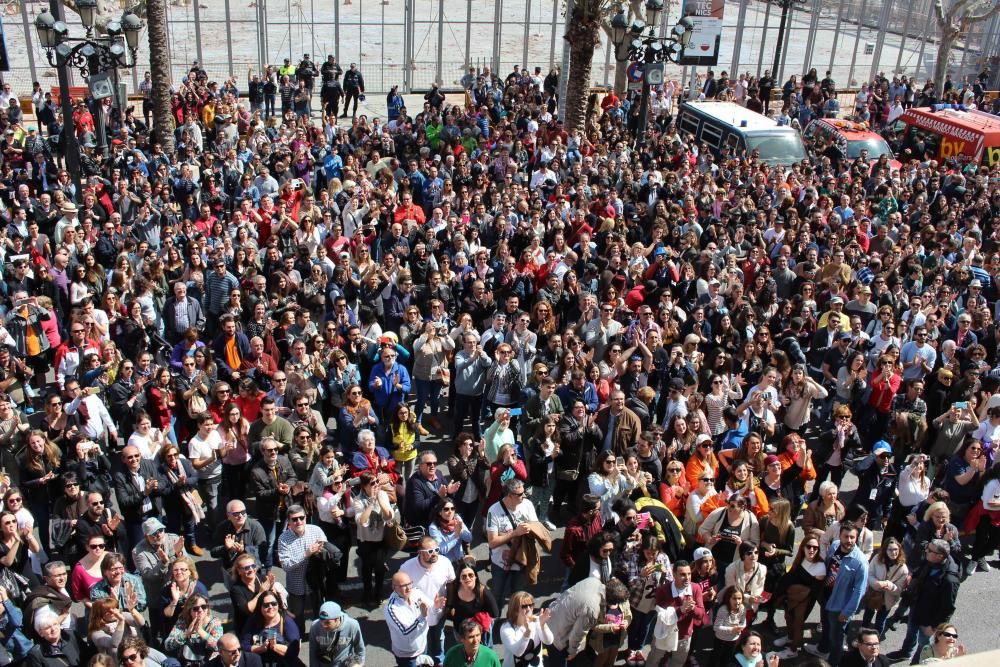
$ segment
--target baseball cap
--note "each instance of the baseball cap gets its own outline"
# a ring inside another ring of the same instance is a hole
[[[704,442],[712,442],[712,438],[708,434],[700,433],[696,439],[696,444],[700,444]]]
[[[319,613],[320,620],[335,620],[341,618],[343,614],[342,610],[339,604],[333,601],[329,601],[322,604]]]
[[[710,549],[705,547],[700,547],[695,549],[693,553],[692,560],[695,562],[708,558],[712,558],[713,555]]]
[[[766,467],[771,465],[779,461],[778,457],[774,454],[770,454],[765,457],[764,463]]]
[[[662,246],[657,248],[654,252],[654,256],[656,257],[667,254],[667,250],[663,247]]]
[[[829,301],[830,304],[839,304],[843,305],[844,303],[843,299],[842,298],[838,296],[833,296]]]
[[[873,445],[872,452],[875,455],[882,453],[892,454],[893,451],[891,445],[887,442],[883,440],[880,440]]]
[[[164,524],[154,517],[152,517],[143,522],[142,527],[144,535],[148,536],[152,535],[161,530],[165,530]]]

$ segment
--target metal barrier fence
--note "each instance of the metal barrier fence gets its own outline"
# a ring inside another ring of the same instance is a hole
[[[560,0],[286,0],[168,0],[170,62],[174,81],[179,81],[196,59],[219,82],[233,75],[244,90],[248,71],[289,59],[295,64],[308,52],[318,64],[332,53],[344,67],[356,61],[364,77],[369,94],[384,93],[397,84],[404,93],[425,90],[436,80],[453,91],[467,68],[489,66],[504,77],[515,64],[541,67],[544,74],[562,62],[565,29]],[[793,3],[783,60],[775,74],[779,82],[815,66],[821,76],[828,69],[841,87],[864,81],[880,71],[928,77],[933,68],[938,30],[932,15],[934,0],[806,0]],[[718,71],[759,73],[772,66],[781,8],[765,0],[731,0],[727,3]],[[36,79],[46,88],[55,85],[55,75],[38,44],[32,21],[48,7],[48,0],[5,0],[4,28],[12,69],[3,77],[24,93]],[[953,52],[949,65],[957,80],[990,64],[995,73],[1000,52],[1000,18],[974,26]],[[614,81],[615,61],[605,38],[594,56],[593,83],[606,86]],[[142,44],[135,69],[123,77],[130,93],[134,93],[148,62],[148,48]],[[672,2],[664,14],[664,29],[676,22],[679,2]],[[78,16],[67,11],[71,34],[81,34]],[[679,78],[693,73],[670,66],[667,75]]]

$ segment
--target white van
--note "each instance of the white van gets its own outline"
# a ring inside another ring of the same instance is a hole
[[[751,152],[756,150],[761,161],[770,165],[788,166],[807,159],[807,153],[799,132],[790,126],[779,125],[777,121],[732,102],[712,101],[683,102],[678,117],[678,126],[682,135],[693,135],[699,142],[707,144],[716,157],[720,157],[724,147],[729,147],[731,155],[739,155],[744,151]]]

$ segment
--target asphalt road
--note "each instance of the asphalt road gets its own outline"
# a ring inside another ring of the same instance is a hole
[[[969,653],[995,649],[1000,644],[995,617],[995,601],[1000,599],[1000,561],[994,556],[992,562],[994,569],[991,573],[976,573],[962,584],[958,600],[958,609],[952,620],[956,625],[960,634],[959,642],[967,647]],[[345,598],[339,601],[348,613],[359,622],[368,647],[367,664],[382,667],[396,664],[389,649],[389,638],[382,608],[368,609],[358,605],[361,595],[359,582],[345,587]],[[561,528],[553,533],[557,540],[553,548],[553,553],[544,557],[539,582],[532,592],[540,603],[558,592],[564,573],[564,567],[557,555],[563,532]],[[219,582],[210,587],[213,608],[226,613],[230,607],[229,596],[222,583],[218,566],[211,562],[201,562],[198,567],[211,579]],[[900,623],[895,631],[889,632],[881,650],[888,652],[901,647],[905,631],[905,624]],[[481,566],[481,576],[488,581],[488,549],[480,537],[473,552]],[[445,443],[433,436],[424,440],[424,446],[435,450],[442,463],[450,453],[450,440]],[[385,595],[388,595],[389,579],[405,559],[406,554],[400,553],[390,562]],[[856,485],[856,479],[851,475],[847,475],[842,492],[842,500],[846,502]],[[357,554],[351,550],[350,578],[357,582]],[[818,612],[814,611],[807,627],[814,627],[818,619]],[[301,659],[308,664],[308,650],[304,640]],[[784,625],[780,611],[776,618],[779,629]],[[796,528],[796,546],[802,535],[801,529]],[[450,628],[446,633],[448,646],[452,645]],[[796,659],[785,662],[792,665],[800,661]],[[770,649],[769,636],[764,647]],[[279,579],[283,579],[283,574],[276,569]],[[502,647],[496,647],[502,658]]]

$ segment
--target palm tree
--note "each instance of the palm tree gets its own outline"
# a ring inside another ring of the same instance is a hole
[[[570,49],[570,65],[567,82],[566,99],[566,129],[570,132],[583,127],[591,81],[592,61],[595,50],[601,39],[600,35],[603,22],[610,12],[612,4],[607,0],[575,0],[569,19],[565,37]]]
[[[166,0],[146,0],[146,15],[149,44],[150,68],[152,83],[153,107],[152,111],[155,141],[159,142],[167,155],[174,151],[174,119],[171,112],[170,73],[166,4]]]

